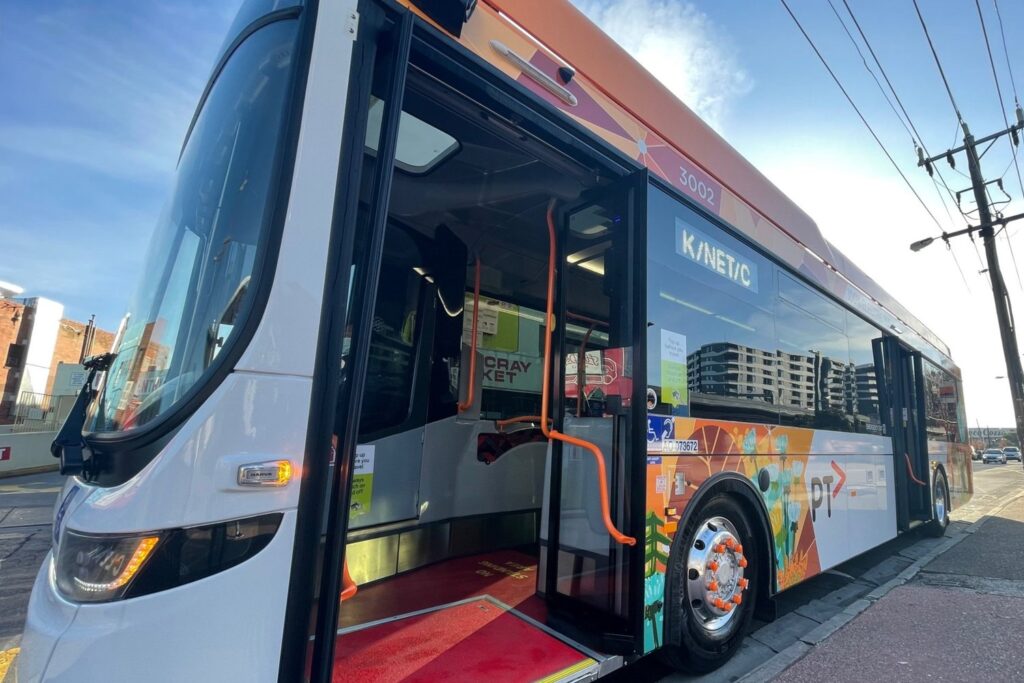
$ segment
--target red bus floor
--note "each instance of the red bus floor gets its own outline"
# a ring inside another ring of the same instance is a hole
[[[343,601],[340,611],[339,628],[346,629],[352,626],[455,602],[466,598],[487,595],[534,618],[542,621],[546,615],[544,602],[535,597],[538,561],[536,556],[513,550],[503,550],[444,561],[360,588],[354,597]]]
[[[485,680],[491,683],[555,680],[596,665],[594,660],[551,634],[530,619],[543,622],[546,612],[543,601],[535,596],[537,558],[518,551],[500,551],[442,562],[359,589],[355,597],[342,602],[340,632],[336,646],[333,681],[358,681],[358,683]]]

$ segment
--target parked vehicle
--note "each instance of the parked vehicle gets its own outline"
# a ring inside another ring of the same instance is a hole
[[[982,460],[983,464],[986,464],[994,462],[998,462],[1005,465],[1007,461],[1007,456],[1003,451],[998,448],[987,448],[982,455]]]
[[[1017,447],[1010,446],[1002,449],[1002,451],[1005,456],[1006,460],[1015,460],[1021,463],[1022,459],[1022,455],[1021,450]]]

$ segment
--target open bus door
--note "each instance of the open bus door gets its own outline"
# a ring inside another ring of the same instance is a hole
[[[909,348],[894,337],[886,336],[876,347],[876,365],[883,367],[884,389],[881,393],[888,399],[888,428],[893,438],[893,444],[898,530],[905,531],[916,523],[928,521],[931,517],[929,493],[928,481],[929,467],[926,434],[922,362],[921,354]]]
[[[554,617],[565,619],[560,628],[606,652],[624,654],[637,652],[636,639],[642,631],[643,617],[642,549],[645,451],[641,421],[645,419],[644,385],[642,273],[634,255],[646,253],[639,237],[644,234],[646,171],[639,171],[562,211],[550,213],[557,276],[553,354],[554,394],[551,409],[555,430],[569,439],[553,438],[545,485],[545,499],[541,523],[541,575],[537,587],[547,599]],[[602,471],[595,449],[580,442],[596,446],[604,460]]]

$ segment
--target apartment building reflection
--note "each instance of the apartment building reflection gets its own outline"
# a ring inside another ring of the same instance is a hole
[[[719,405],[724,399],[744,402],[747,409],[752,407],[748,402],[761,403],[763,408],[779,413],[784,422],[824,428],[841,428],[855,421],[864,423],[866,431],[875,431],[867,425],[878,423],[878,384],[874,364],[858,365],[831,357],[812,349],[806,354],[789,353],[781,350],[768,350],[725,342],[704,344],[687,357],[688,386],[692,402],[700,402],[704,397]]]

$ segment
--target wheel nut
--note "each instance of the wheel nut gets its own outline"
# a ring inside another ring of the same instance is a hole
[[[737,605],[741,604],[742,600],[742,596],[740,593],[736,593],[732,598],[732,602],[736,604]]]
[[[744,589],[744,590],[748,587],[749,583],[749,580],[745,578],[741,578],[738,583],[740,589]]]
[[[725,546],[722,544],[718,544],[713,547],[713,552],[720,554],[725,552]]]
[[[726,547],[731,550],[735,548],[736,544],[736,541],[732,538],[728,538],[725,542]]]
[[[715,561],[710,561],[707,565],[708,569],[713,572],[718,570],[719,566],[717,562]]]
[[[719,586],[717,581],[712,580],[708,585],[707,587],[709,591],[714,592],[718,590]]]
[[[740,557],[738,561],[738,565],[743,568],[745,568],[748,566],[748,562],[745,557]]]

